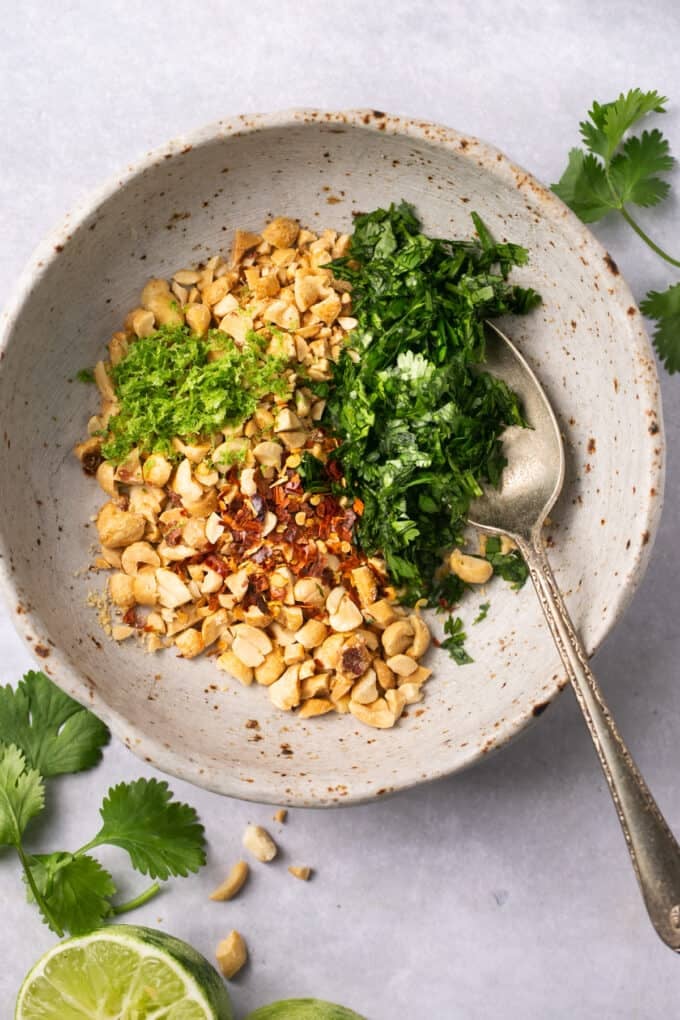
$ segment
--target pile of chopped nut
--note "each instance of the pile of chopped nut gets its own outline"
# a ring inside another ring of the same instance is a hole
[[[217,666],[247,686],[254,681],[268,688],[270,700],[282,710],[298,709],[301,718],[348,711],[370,727],[391,728],[407,706],[422,699],[421,687],[432,672],[418,663],[430,644],[430,632],[418,613],[400,606],[382,560],[368,557],[353,543],[353,525],[364,507],[336,494],[306,491],[300,469],[306,452],[325,464],[338,442],[319,426],[325,403],[310,389],[312,383],[329,379],[348,332],[355,326],[348,283],[335,279],[327,263],[346,252],[348,237],[327,229],[318,236],[279,216],[258,235],[237,230],[230,263],[216,255],[199,268],[179,270],[170,281],[153,279],[144,286],[140,303],[109,343],[109,362],[99,361],[94,372],[104,407],[89,423],[90,438],[75,448],[85,470],[96,477],[109,499],[95,519],[102,550],[94,566],[112,571],[107,590],[122,619],[111,628],[116,641],[139,634],[151,652],[172,645],[187,659],[206,651],[215,655]],[[119,408],[110,368],[123,360],[133,344],[163,326],[183,326],[200,338],[216,327],[241,346],[253,332],[267,341],[267,353],[287,358],[285,394],[262,400],[251,418],[216,435],[173,439],[174,457],[132,449],[121,464],[102,456],[102,433]]]

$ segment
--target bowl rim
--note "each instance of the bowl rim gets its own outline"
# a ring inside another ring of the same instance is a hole
[[[468,133],[424,119],[405,117],[363,107],[331,111],[303,107],[265,113],[242,114],[222,119],[183,134],[155,148],[84,195],[36,247],[5,304],[0,325],[0,372],[5,351],[18,315],[52,262],[57,259],[76,228],[80,226],[115,192],[157,164],[223,138],[307,124],[345,125],[367,131],[403,136],[442,147],[474,162],[503,183],[531,193],[532,200],[540,202],[548,218],[559,218],[572,236],[573,246],[584,246],[610,267],[615,266],[603,245],[555,194],[492,145]],[[60,688],[97,714],[134,754],[166,773],[212,791],[244,800],[301,807],[336,806],[339,801],[295,793],[278,795],[256,781],[247,787],[222,775],[212,781],[197,762],[185,758],[153,736],[139,731],[133,723],[108,705],[67,654],[54,645],[34,608],[23,603],[10,569],[10,550],[0,527],[0,589],[16,631],[35,656],[38,647],[49,647],[50,664],[44,659],[38,663]],[[600,617],[586,641],[586,651],[591,657],[624,613],[648,566],[662,511],[665,474],[665,445],[661,394],[656,360],[636,302],[618,270],[609,279],[611,301],[637,310],[630,351],[648,369],[638,376],[637,385],[655,413],[659,430],[655,440],[659,454],[649,460],[637,535],[632,541],[634,559],[625,581],[610,602],[606,622]],[[492,746],[469,748],[453,766],[415,772],[379,793],[390,794],[467,769],[510,742],[526,729],[568,683],[560,674],[542,694],[541,704],[508,718],[499,729]],[[342,805],[365,803],[377,796],[375,779],[354,778]]]

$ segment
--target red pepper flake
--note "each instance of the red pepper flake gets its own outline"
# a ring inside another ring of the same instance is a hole
[[[364,503],[356,497],[349,508],[331,493],[317,494],[312,502],[309,493],[305,492],[299,472],[288,468],[273,484],[258,471],[254,474],[258,493],[246,499],[226,477],[220,495],[220,516],[226,530],[214,546],[206,546],[188,563],[199,563],[225,577],[239,570],[247,559],[256,569],[249,576],[249,587],[236,612],[240,619],[249,606],[256,605],[264,612],[272,611],[274,616],[287,594],[286,590],[270,586],[270,578],[278,566],[287,565],[296,577],[316,577],[329,589],[341,581],[347,585],[351,597],[355,599],[350,571],[367,562],[367,557],[353,543],[354,524],[364,511]],[[275,513],[277,526],[263,537],[263,519],[268,508]],[[319,431],[318,440],[327,454],[338,444],[335,440]],[[327,465],[329,477],[338,480],[343,479],[339,463],[331,460]],[[181,528],[173,521],[169,531],[169,543],[181,541]],[[340,561],[338,569],[329,565],[327,555],[337,556]],[[304,511],[304,524],[297,524],[295,518],[300,511]],[[186,564],[171,566],[180,576]],[[217,604],[214,594],[207,601],[212,608]],[[323,614],[309,608],[310,617]]]
[[[139,630],[144,629],[144,625],[137,615],[136,607],[130,607],[124,615],[122,619],[124,624]]]
[[[222,577],[226,577],[232,572],[224,559],[213,553],[209,553],[203,560],[203,564],[208,568],[216,572]]]

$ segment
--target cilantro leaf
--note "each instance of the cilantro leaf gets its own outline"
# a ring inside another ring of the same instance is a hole
[[[119,846],[129,854],[133,867],[154,878],[166,879],[171,875],[185,876],[190,872],[196,872],[205,862],[204,831],[193,808],[188,805],[172,800],[173,795],[166,782],[153,779],[139,779],[131,783],[121,783],[109,790],[100,810],[104,825],[89,846],[108,844]]]
[[[98,718],[63,692],[41,672],[28,671],[14,691],[9,685],[0,688],[0,742],[15,744],[21,749],[29,765],[36,769],[45,777],[87,769],[97,764],[101,758],[101,749],[109,740],[109,730]]]
[[[444,631],[448,636],[440,642],[440,647],[445,648],[453,660],[459,665],[469,664],[474,661],[464,648],[464,644],[467,639],[462,619],[451,615],[447,619],[444,624]]]
[[[95,381],[94,371],[90,368],[85,368],[79,370],[76,374],[76,379],[80,382],[88,384],[93,384]]]
[[[595,222],[617,207],[616,202],[608,183],[603,166],[592,154],[587,154],[577,148],[572,148],[569,154],[568,164],[559,182],[553,185],[552,189],[579,217],[584,223]]]
[[[600,107],[601,112],[602,132],[606,141],[602,155],[606,165],[610,160],[621,142],[626,131],[646,115],[653,112],[661,113],[665,112],[666,97],[662,97],[655,91],[644,92],[638,88],[629,90],[626,94],[621,93],[617,99]]]
[[[621,152],[613,158],[610,167],[610,178],[622,203],[633,203],[643,206],[655,205],[666,197],[670,189],[670,185],[655,175],[661,172],[666,172],[672,169],[675,161],[670,154],[668,140],[656,129],[650,132],[645,130],[639,137],[634,136],[627,139]]]
[[[50,854],[29,856],[29,865],[31,874],[42,901],[38,903],[45,922],[55,931],[53,918],[65,930],[73,935],[84,934],[101,925],[103,921],[113,913],[110,898],[116,890],[111,876],[93,857],[60,852]]]
[[[668,372],[672,373],[680,371],[680,283],[676,283],[662,292],[650,291],[641,303],[640,308],[644,315],[657,320],[653,339],[654,345]]]
[[[589,150],[605,158],[609,143],[605,129],[606,116],[610,103],[601,104],[595,100],[588,112],[589,120],[580,122],[579,127],[582,140]]]
[[[626,131],[646,115],[653,112],[664,113],[667,100],[655,91],[643,92],[638,87],[620,95],[617,100],[601,104],[595,100],[588,114],[589,120],[579,123],[581,135],[587,148],[601,157],[606,165],[610,162]]]
[[[0,744],[0,846],[13,846],[18,849],[21,845],[21,837],[29,821],[44,808],[44,783],[39,773],[28,766],[21,749],[14,745],[4,746]]]

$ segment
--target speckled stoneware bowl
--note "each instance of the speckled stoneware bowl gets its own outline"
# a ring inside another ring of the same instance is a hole
[[[456,667],[444,652],[431,651],[425,700],[391,731],[368,730],[347,715],[303,721],[274,709],[263,689],[228,682],[208,658],[184,662],[171,651],[150,658],[131,642],[117,646],[102,634],[87,594],[104,586],[104,576],[86,572],[96,534],[90,519],[103,498],[94,481],[85,477],[71,452],[98,402],[94,389],[73,381],[77,370],[96,361],[150,275],[170,275],[173,270],[229,247],[234,227],[257,230],[271,214],[293,215],[312,228],[351,229],[353,213],[404,198],[416,205],[426,231],[442,237],[471,234],[470,210],[477,210],[495,234],[527,246],[532,260],[515,278],[541,291],[545,304],[530,316],[502,324],[539,373],[562,424],[568,459],[566,487],[546,536],[557,577],[587,649],[592,652],[619,618],[644,570],[660,513],[663,470],[661,411],[656,370],[638,310],[613,261],[561,202],[494,148],[449,129],[374,112],[295,112],[224,120],[147,157],[97,193],[41,246],[3,317],[0,373],[1,581],[17,626],[45,670],[68,692],[94,709],[135,753],[171,773],[223,793],[244,798],[300,805],[329,805],[362,800],[456,771],[510,740],[544,709],[565,683],[556,653],[531,585],[516,594],[499,581],[489,588],[489,618],[469,633],[474,665]],[[462,614],[470,621],[482,599],[473,595]]]

